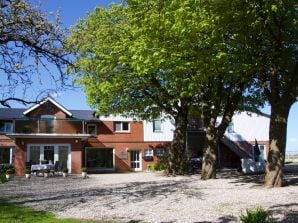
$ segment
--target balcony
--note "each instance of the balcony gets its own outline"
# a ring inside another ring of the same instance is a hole
[[[80,120],[60,119],[62,120],[56,119],[47,120],[39,119],[22,119],[18,120],[15,120],[14,129],[14,133],[19,134],[85,134],[84,123],[84,121]]]

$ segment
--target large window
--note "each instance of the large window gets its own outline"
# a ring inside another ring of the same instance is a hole
[[[12,159],[12,157],[11,148],[1,147],[0,148],[0,164],[7,164],[11,163]]]
[[[129,122],[115,122],[114,125],[115,132],[128,132],[130,131],[130,127]]]
[[[29,149],[29,160],[27,161],[31,161],[33,164],[37,164],[40,163],[41,157],[40,158],[41,152],[41,147],[37,145],[35,146],[30,146]]]
[[[159,119],[155,120],[153,120],[153,132],[161,132],[161,120]]]
[[[7,123],[0,123],[0,133],[13,133],[13,123],[5,122]]]
[[[102,169],[112,169],[113,167],[113,149],[107,148],[109,149],[103,148],[87,148],[86,151],[86,166],[88,169],[89,170],[94,171]]]

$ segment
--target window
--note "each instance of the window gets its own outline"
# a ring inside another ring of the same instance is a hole
[[[262,144],[259,144],[258,147],[258,151],[255,146],[255,145],[256,144],[252,145],[252,151],[253,157],[256,162],[264,162],[267,158],[266,150],[266,146]]]
[[[41,115],[41,119],[49,119],[50,120],[55,119],[57,118],[53,115]]]
[[[234,133],[235,131],[234,130],[234,126],[233,122],[230,122],[227,128],[227,132],[230,133]]]
[[[11,159],[10,158],[10,148],[0,148],[0,164],[9,164]]]
[[[149,149],[145,149],[144,154],[144,160],[147,161],[153,161],[153,149],[151,148],[147,148]]]
[[[156,148],[155,153],[156,151],[156,156],[160,157],[164,156],[165,152],[165,149],[163,148]]]
[[[1,123],[0,126],[0,133],[13,133],[13,123]]]
[[[129,132],[130,130],[129,122],[115,122],[114,124],[114,128],[116,132]]]
[[[87,127],[87,133],[93,135],[97,135],[97,130],[96,126],[97,128],[96,124],[88,124]]]
[[[153,120],[153,132],[161,132],[161,120],[157,119],[159,120]]]

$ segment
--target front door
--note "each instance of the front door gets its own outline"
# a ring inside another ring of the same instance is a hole
[[[141,151],[136,150],[132,150],[131,152],[130,150],[130,164],[131,162],[130,166],[132,171],[141,171]]]

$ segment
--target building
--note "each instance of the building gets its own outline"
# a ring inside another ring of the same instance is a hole
[[[96,116],[94,111],[78,110],[68,110],[49,96],[40,103],[27,109],[20,109],[0,108],[0,163],[14,163],[17,175],[22,175],[26,167],[26,162],[39,163],[43,160],[54,163],[58,161],[72,173],[80,173],[81,167],[87,167],[90,172],[107,171],[145,171],[151,163],[158,161],[166,152],[169,148],[173,137],[174,126],[170,119],[165,120],[157,119],[150,121],[144,121],[118,116]],[[254,115],[248,116],[245,112],[235,116],[225,135],[218,150],[219,166],[226,166],[235,167],[239,166],[240,158],[252,157],[252,146],[257,138],[264,158],[268,147],[268,136],[269,118]],[[202,123],[197,121],[190,121],[187,137],[187,153],[189,158],[202,156],[205,136]]]

